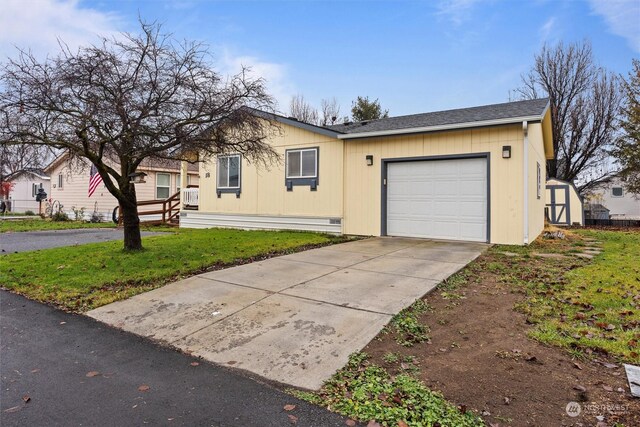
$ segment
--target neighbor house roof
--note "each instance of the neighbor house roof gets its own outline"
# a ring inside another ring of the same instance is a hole
[[[9,181],[14,180],[21,175],[26,174],[30,174],[40,179],[44,180],[48,180],[50,179],[46,172],[42,169],[38,168],[27,168],[13,173],[6,176],[5,180]]]
[[[327,127],[340,133],[338,138],[347,139],[423,132],[504,124],[517,123],[524,121],[542,121],[549,105],[549,98],[520,101],[466,108],[392,117],[375,120],[334,125]]]
[[[143,160],[139,167],[141,170],[164,171],[171,171],[176,172],[180,171],[181,162],[180,160],[166,159],[156,159],[148,158]],[[64,152],[52,161],[44,170],[50,173],[68,158],[68,153]],[[188,172],[196,173],[200,170],[198,164],[192,163],[187,163],[187,168]],[[117,160],[112,163],[117,164]]]

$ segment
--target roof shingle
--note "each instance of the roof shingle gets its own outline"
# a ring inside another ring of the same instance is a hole
[[[549,102],[548,98],[520,101],[459,109],[392,117],[369,121],[327,126],[331,130],[346,134],[387,131],[448,125],[506,119],[526,117],[537,117],[541,119]]]

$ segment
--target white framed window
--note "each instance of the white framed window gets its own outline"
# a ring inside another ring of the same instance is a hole
[[[308,149],[300,149],[286,150],[286,179],[309,178],[313,179],[318,177],[318,148],[312,148]]]
[[[612,197],[624,197],[624,192],[622,187],[612,187],[611,189],[611,193]]]
[[[540,199],[541,197],[541,188],[542,190],[541,183],[541,166],[539,162],[537,162],[537,199]]]
[[[240,179],[241,157],[238,153],[233,155],[227,155],[218,157],[217,170],[217,188],[220,190],[236,190],[240,188]]]
[[[58,189],[62,189],[63,187],[64,178],[63,174],[59,174],[58,177]]]
[[[170,197],[171,177],[170,173],[156,173],[156,199],[166,199]]]
[[[39,183],[32,183],[32,197],[35,197],[38,193],[38,191],[41,187],[42,189],[42,183],[38,184]]]

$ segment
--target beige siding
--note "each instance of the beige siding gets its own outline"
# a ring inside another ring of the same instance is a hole
[[[51,183],[51,190],[49,198],[62,204],[66,212],[71,213],[73,206],[77,209],[84,207],[87,215],[95,210],[110,218],[111,212],[118,204],[117,200],[111,195],[104,184],[100,184],[92,196],[88,198],[89,172],[88,165],[84,170],[70,169],[65,161],[50,171]],[[167,170],[154,171],[140,169],[148,174],[144,184],[136,184],[137,197],[139,201],[156,199],[156,188],[157,172],[163,172],[170,173],[171,177],[170,194],[174,194],[180,179],[179,171]],[[63,176],[63,185],[61,189],[58,185],[59,175]]]
[[[379,235],[381,231],[381,159],[478,153],[490,152],[490,242],[495,243],[523,244],[523,133],[520,125],[505,126],[394,137],[370,138],[345,142],[345,182],[344,203],[345,209],[343,229],[346,234],[371,235]],[[501,154],[503,145],[512,145],[512,154],[510,159],[503,159]],[[366,155],[374,155],[374,165],[369,167],[364,160]]]
[[[281,157],[281,162],[267,167],[257,167],[243,159],[241,173],[241,194],[239,198],[233,193],[216,194],[216,158],[200,164],[199,216],[193,213],[194,226],[214,225],[237,221],[239,226],[252,223],[258,227],[282,217],[297,218],[342,218],[342,233],[358,235],[380,235],[382,220],[381,198],[382,186],[381,159],[461,155],[488,152],[490,165],[490,194],[489,199],[490,223],[489,242],[505,244],[523,244],[525,239],[524,214],[524,134],[521,124],[514,124],[481,128],[410,135],[358,139],[342,141],[283,124],[283,134],[272,139],[271,144]],[[531,123],[529,127],[528,162],[528,224],[529,242],[539,235],[544,224],[545,193],[537,195],[537,166],[539,162],[543,187],[546,174],[543,129],[541,123]],[[308,186],[295,186],[292,192],[285,191],[284,153],[287,148],[304,148],[319,147],[319,189],[313,193]],[[502,148],[505,144],[511,146],[511,159],[502,159]],[[374,166],[366,166],[366,155],[374,155]],[[185,213],[186,220],[191,213]]]
[[[254,215],[328,217],[341,218],[343,209],[342,204],[343,169],[342,158],[342,141],[294,127],[283,125],[284,131],[282,135],[275,136],[271,141],[272,146],[280,156],[280,161],[266,167],[248,163],[246,159],[242,159],[241,174],[241,194],[239,198],[233,193],[223,193],[219,199],[216,193],[216,158],[200,164],[199,211],[204,212],[222,214],[231,213],[235,214]],[[318,157],[319,161],[317,191],[311,191],[309,186],[294,186],[292,191],[287,191],[285,184],[284,157],[285,149],[319,147]]]
[[[546,200],[545,181],[546,183],[546,162],[544,148],[542,123],[533,123],[528,125],[528,139],[529,143],[528,164],[528,186],[529,199],[528,207],[529,211],[528,220],[529,224],[528,229],[528,238],[529,242],[533,242],[540,234],[544,227],[544,212]],[[540,194],[538,198],[537,175],[537,165],[540,164],[540,172],[541,176],[540,183]]]

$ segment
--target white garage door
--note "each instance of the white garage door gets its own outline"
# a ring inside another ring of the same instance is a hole
[[[487,166],[485,158],[467,159],[418,161],[389,163],[387,167],[387,234],[391,236],[401,236],[487,242]]]

